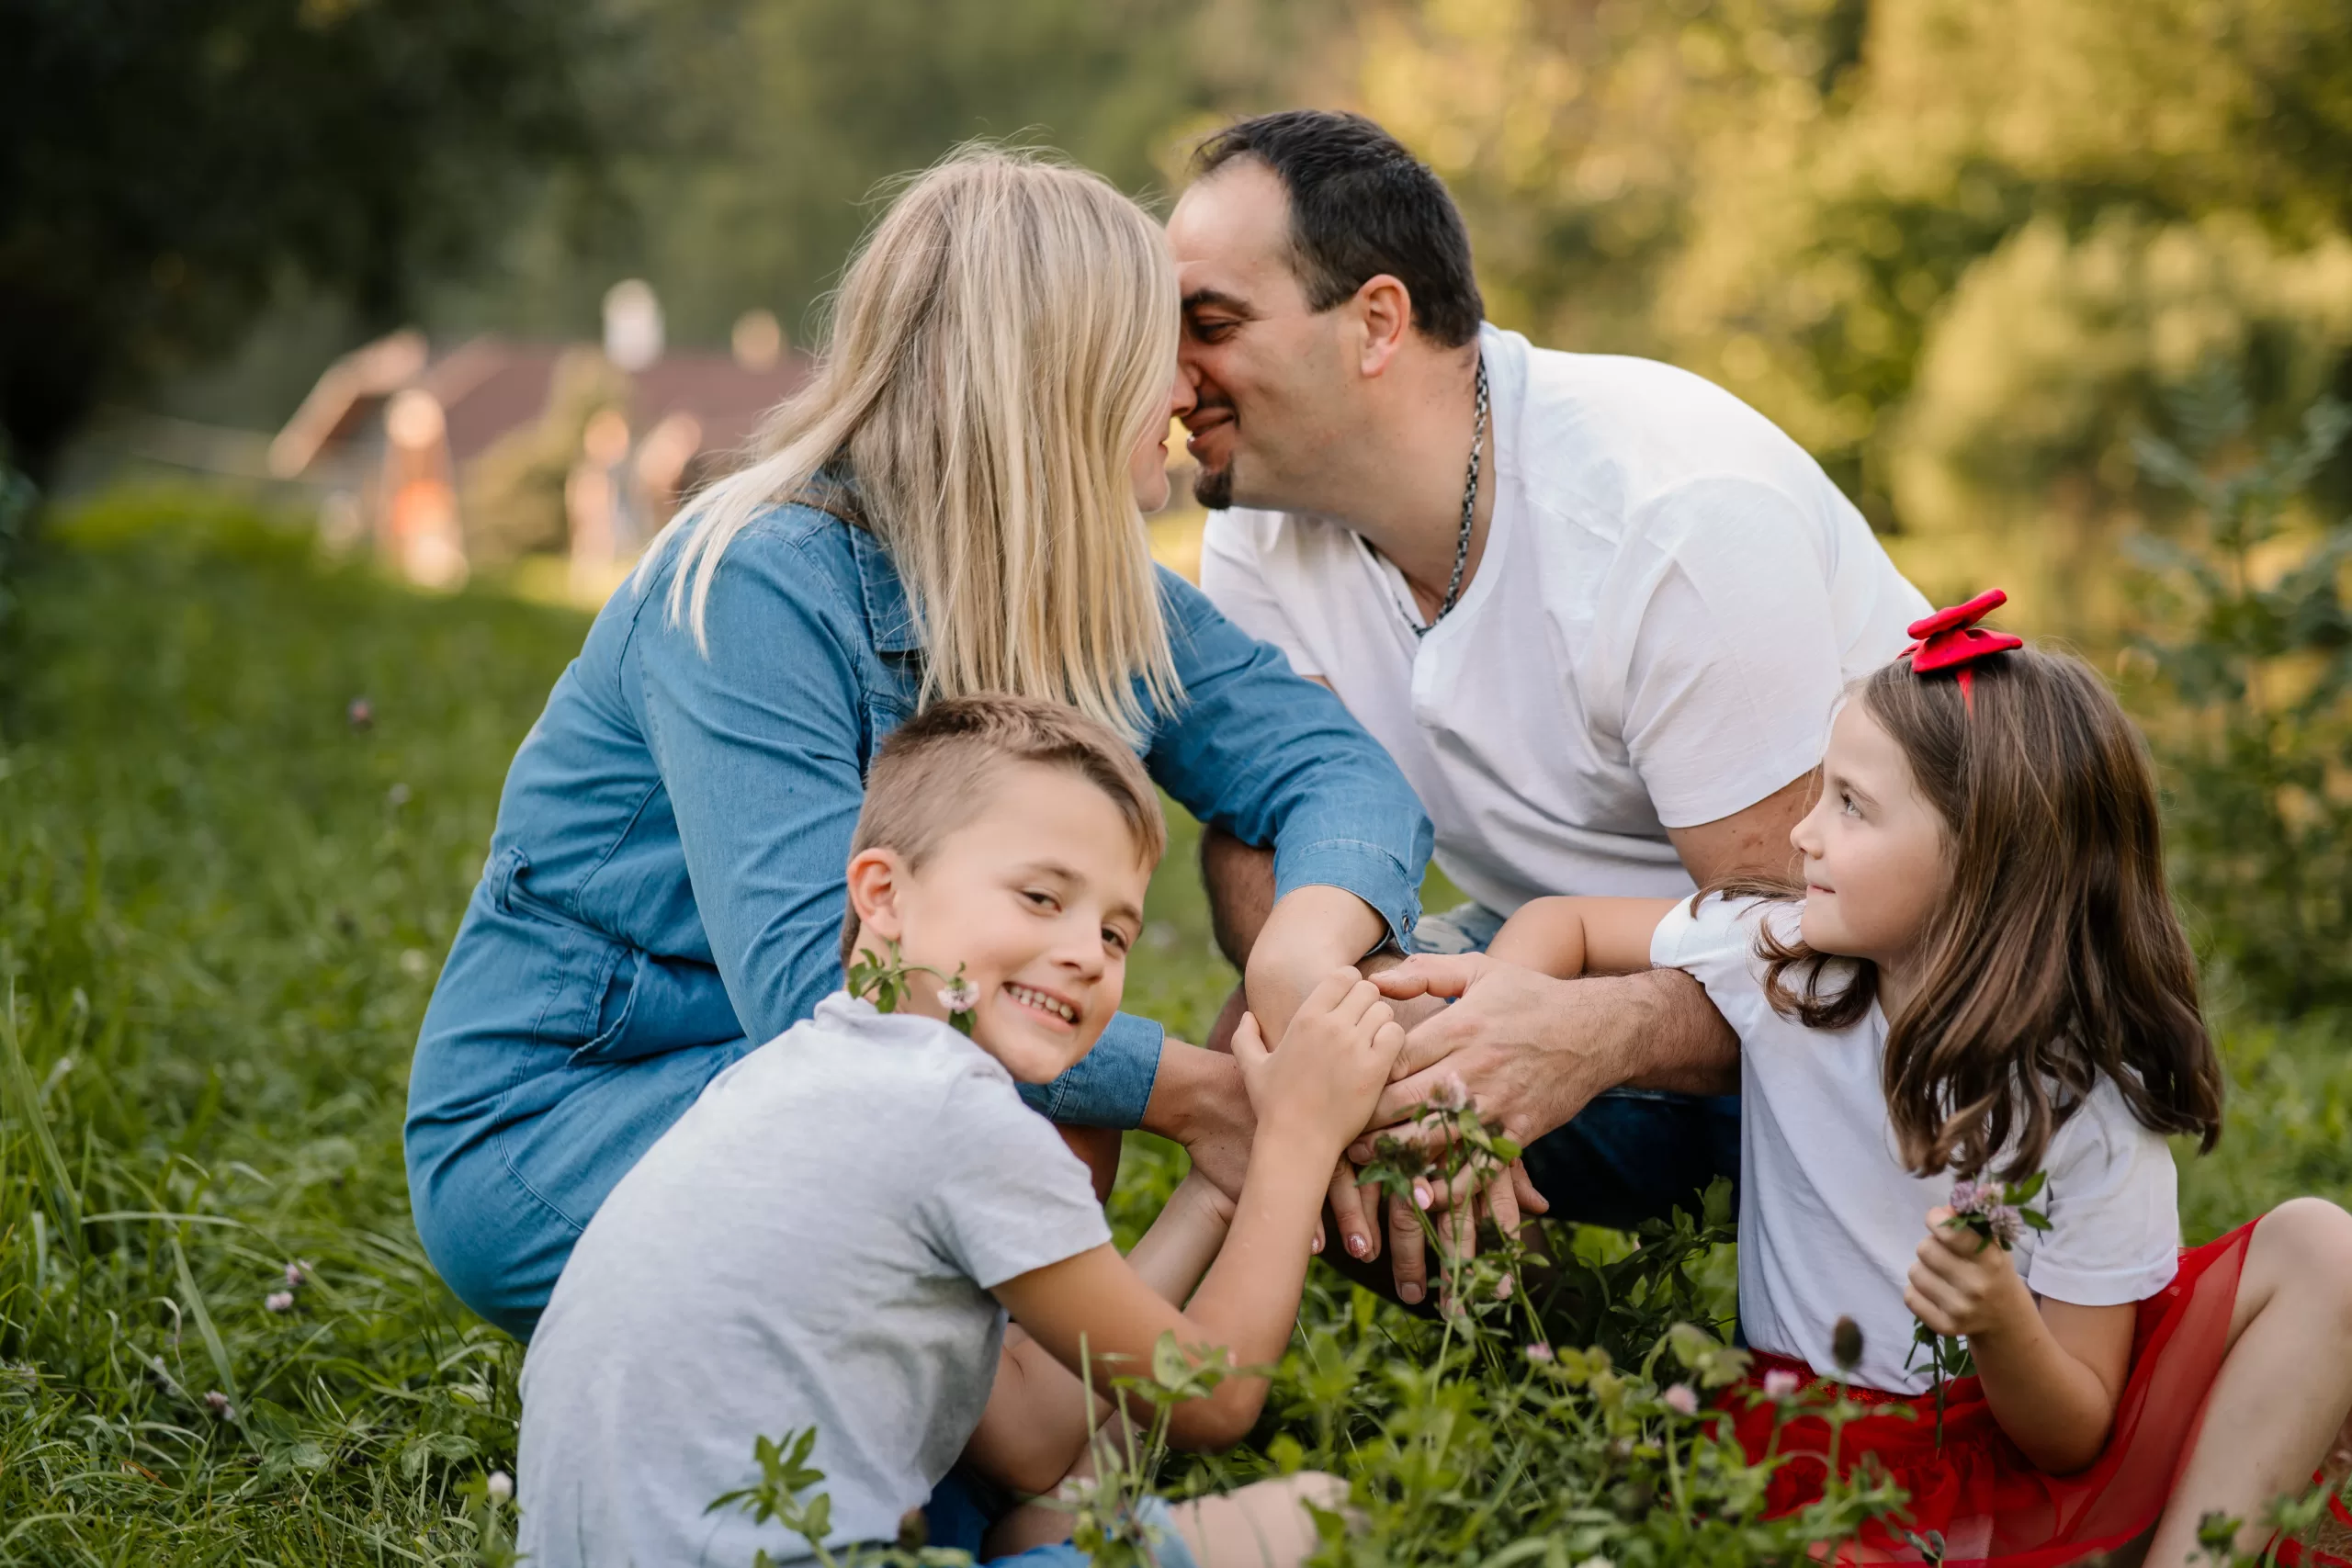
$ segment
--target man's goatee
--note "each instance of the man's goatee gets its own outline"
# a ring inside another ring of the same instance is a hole
[[[1228,509],[1233,503],[1233,485],[1230,465],[1223,468],[1214,469],[1204,467],[1197,470],[1193,479],[1193,491],[1195,501],[1206,510],[1216,511]]]

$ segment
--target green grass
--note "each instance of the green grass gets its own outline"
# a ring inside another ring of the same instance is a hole
[[[481,859],[505,765],[584,630],[584,618],[481,593],[424,599],[309,558],[303,544],[225,502],[153,495],[113,500],[54,529],[14,588],[20,610],[0,656],[0,1563],[461,1562],[479,1557],[481,1475],[513,1461],[515,1348],[459,1308],[430,1271],[410,1226],[399,1148],[403,1088],[417,1021]],[[1391,1561],[1472,1561],[1533,1532],[1630,1562],[1670,1559],[1572,1516],[1648,1484],[1602,1440],[1656,1405],[1529,1404],[1509,1324],[1464,1347],[1320,1275],[1278,1413],[1227,1473],[1304,1461],[1348,1467],[1382,1498],[1375,1536]],[[2352,1071],[2340,1035],[2318,1026],[2235,1032],[2236,1096],[2224,1150],[2183,1175],[2191,1235],[2205,1236],[2296,1190],[2352,1196]],[[1196,1036],[1232,981],[1212,947],[1193,867],[1193,829],[1180,821],[1136,964],[1130,1004]],[[1672,1280],[1675,1252],[1586,1239],[1615,1294],[1589,1319],[1626,1360],[1721,1282]],[[1130,1224],[1176,1172],[1176,1156],[1138,1139],[1119,1206]],[[291,1259],[311,1268],[290,1313],[266,1310]],[[364,695],[375,718],[356,728],[345,707]]]

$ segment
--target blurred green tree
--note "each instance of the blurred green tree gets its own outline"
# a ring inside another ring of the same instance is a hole
[[[2153,671],[2155,703],[2143,705],[2167,778],[2173,879],[2186,904],[2202,917],[2204,946],[2265,1015],[2295,1017],[2320,1007],[2352,1008],[2352,619],[2344,589],[2352,570],[2352,517],[2331,518],[2309,504],[2308,486],[2352,432],[2352,408],[2328,399],[2311,406],[2291,435],[2256,441],[2254,409],[2234,374],[2218,360],[2171,399],[2180,441],[2143,436],[2137,451],[2151,479],[2189,498],[2196,521],[2177,540],[2143,535],[2131,542],[2150,570],[2140,587],[2150,631],[2136,645]]]
[[[1820,457],[1930,589],[1972,590],[1991,564],[2017,575],[2020,613],[2041,626],[2108,641],[2124,608],[2092,564],[2141,516],[2181,510],[2137,473],[2129,433],[2166,423],[2160,391],[2216,354],[2235,365],[2261,429],[2284,430],[2320,391],[2352,388],[2352,38],[2339,0],[1364,0],[1357,96],[1445,174],[1465,205],[1495,315],[1558,347],[1653,353],[1707,375],[1757,405]],[[2314,483],[2345,496],[2352,468],[2342,456]]]
[[[1165,187],[1177,143],[1224,109],[1266,107],[1307,90],[1346,55],[1350,31],[1340,0],[607,0],[612,27],[635,41],[628,55],[608,57],[605,68],[636,118],[605,170],[606,199],[583,200],[581,181],[567,172],[549,181],[511,242],[505,266],[439,299],[439,321],[468,327],[560,336],[594,320],[596,297],[617,276],[642,276],[660,292],[676,342],[723,344],[739,312],[771,308],[798,340],[893,177],[926,167],[961,141],[983,136],[1052,145],[1139,196]]]
[[[589,8],[555,0],[5,0],[0,10],[0,422],[24,467],[38,477],[96,403],[226,347],[288,276],[349,299],[368,325],[396,321],[418,277],[466,257],[497,220],[516,172],[590,150],[593,121],[576,89],[576,69],[604,27]]]

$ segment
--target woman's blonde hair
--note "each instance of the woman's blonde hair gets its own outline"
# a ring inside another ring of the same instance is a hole
[[[925,655],[921,703],[991,690],[1066,701],[1133,740],[1144,730],[1146,695],[1157,706],[1181,696],[1143,524],[1129,481],[1129,455],[1165,412],[1180,325],[1174,269],[1153,220],[1101,177],[1024,150],[960,148],[899,194],[850,264],[834,302],[831,342],[808,384],[771,415],[751,462],[696,494],[653,544],[638,571],[640,589],[666,547],[679,550],[668,608],[707,650],[706,610],[715,571],[736,533],[768,505],[825,490],[829,469],[844,463],[855,484],[853,515],[887,548],[905,586]]]

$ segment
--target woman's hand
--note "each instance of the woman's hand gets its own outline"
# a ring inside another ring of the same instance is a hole
[[[1927,1235],[1919,1244],[1905,1292],[1905,1301],[1918,1320],[1939,1335],[1976,1338],[2000,1334],[2038,1318],[2032,1295],[2016,1271],[2008,1250],[1970,1229],[1948,1224],[1954,1212],[1947,1206],[1929,1211]]]

